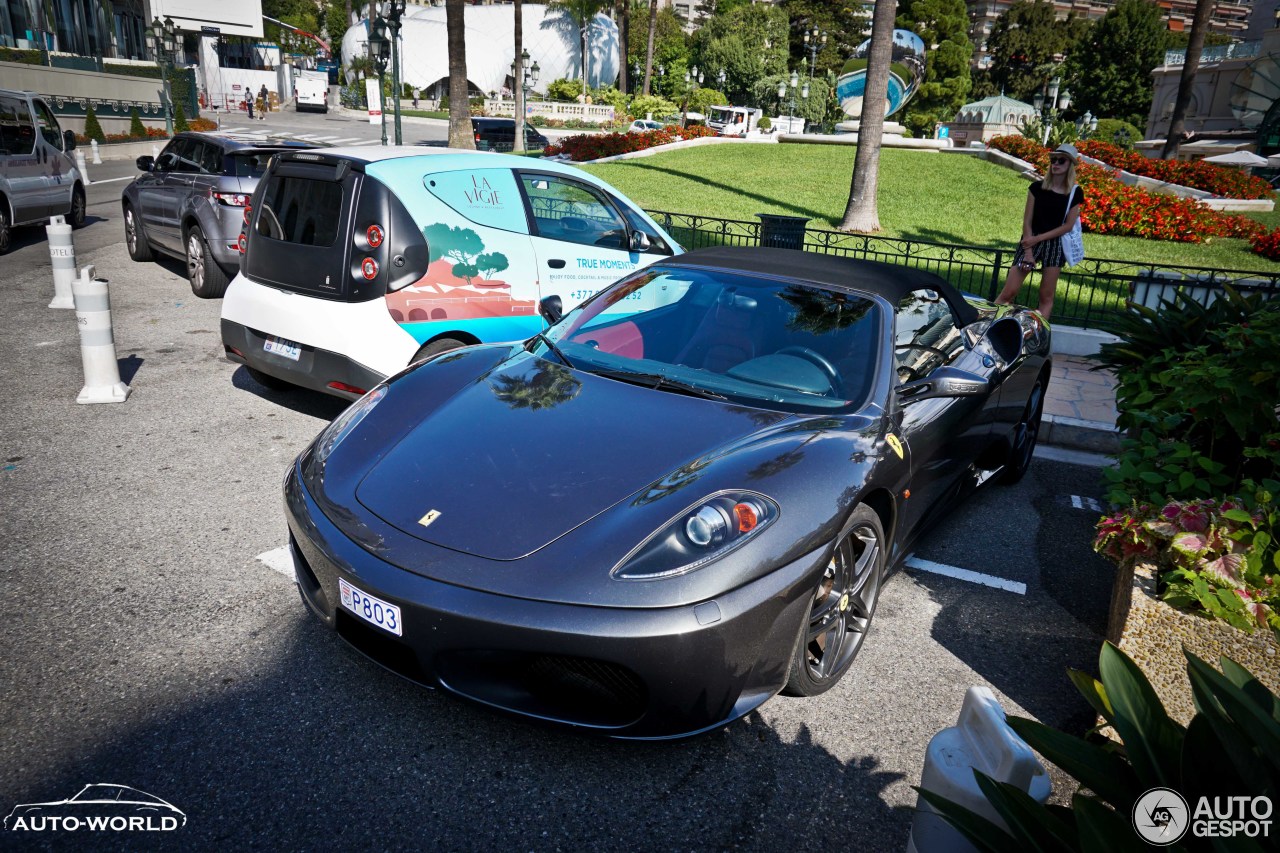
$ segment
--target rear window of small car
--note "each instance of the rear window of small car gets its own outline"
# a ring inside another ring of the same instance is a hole
[[[340,218],[333,213],[341,209],[342,199],[342,185],[333,181],[281,176],[272,180],[266,190],[257,220],[258,233],[273,239],[301,245],[331,247],[336,240]]]

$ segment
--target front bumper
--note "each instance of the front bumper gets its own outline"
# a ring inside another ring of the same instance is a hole
[[[343,355],[302,343],[299,344],[301,352],[297,361],[263,349],[268,336],[259,331],[223,318],[221,322],[221,332],[226,356],[229,360],[246,365],[269,375],[298,386],[352,400],[359,399],[361,394],[332,387],[331,383],[337,382],[345,386],[367,391],[386,378]]]
[[[324,516],[294,467],[286,480],[285,493],[291,552],[300,593],[310,609],[354,648],[381,665],[409,679],[514,714],[577,727],[620,738],[659,739],[693,735],[729,723],[764,703],[785,685],[791,654],[827,557],[824,549],[712,600],[671,608],[593,607],[519,599],[435,581],[390,564],[350,540]],[[339,578],[402,609],[403,636],[397,637],[358,618],[340,605]]]

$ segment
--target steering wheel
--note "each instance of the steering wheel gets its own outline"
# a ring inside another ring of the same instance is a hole
[[[834,366],[825,356],[810,348],[802,346],[789,346],[778,350],[775,354],[784,355],[793,355],[803,359],[818,367],[829,380],[833,395],[840,398],[845,397],[842,379]]]
[[[564,216],[559,221],[561,228],[568,233],[580,234],[591,230],[587,221],[579,217],[571,216]]]

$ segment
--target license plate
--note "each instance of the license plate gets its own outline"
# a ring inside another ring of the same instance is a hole
[[[274,353],[295,361],[299,360],[301,350],[299,344],[282,338],[272,337],[268,337],[264,343],[264,351]]]
[[[398,636],[402,636],[402,625],[400,608],[361,591],[339,577],[341,603],[347,609],[366,621]]]

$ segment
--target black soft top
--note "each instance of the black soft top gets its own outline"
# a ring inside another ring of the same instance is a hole
[[[912,291],[919,289],[930,289],[938,292],[948,304],[960,325],[967,325],[977,319],[978,313],[950,283],[935,274],[918,269],[880,262],[786,249],[753,247],[714,247],[692,251],[663,262],[664,266],[681,266],[717,268],[786,279],[799,279],[821,285],[828,285],[867,291],[881,296],[895,304]]]

